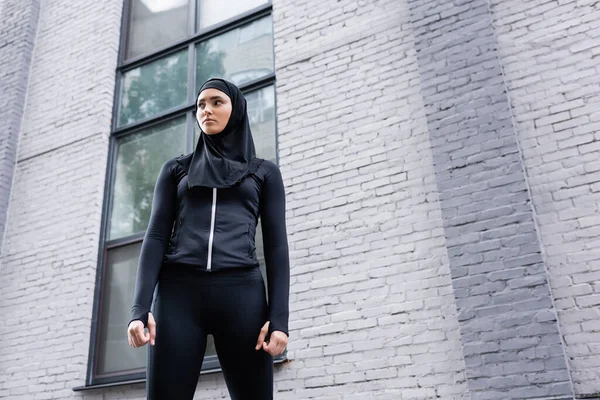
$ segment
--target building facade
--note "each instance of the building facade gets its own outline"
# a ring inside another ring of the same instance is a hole
[[[214,0],[63,2],[55,0],[0,0],[0,120],[3,124],[0,146],[0,226],[2,230],[0,277],[0,399],[143,399],[146,349],[128,348],[126,332],[139,249],[147,221],[157,169],[167,158],[191,151],[198,137],[192,113],[197,86],[212,74],[236,81],[246,95],[259,155],[278,162],[285,182],[291,263],[290,338],[286,353],[275,360],[275,399],[600,399],[600,3],[584,0],[471,0],[448,2],[433,0],[307,0],[237,1],[226,7]],[[228,394],[213,348],[209,346],[196,392],[196,399],[228,399]]]

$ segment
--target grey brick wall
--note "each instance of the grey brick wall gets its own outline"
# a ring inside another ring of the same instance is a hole
[[[0,80],[1,84],[0,97],[0,119],[2,128],[0,135],[0,250],[2,247],[3,235],[5,231],[6,215],[8,207],[15,166],[17,148],[27,89],[27,85],[39,14],[40,0],[25,1],[9,0],[1,0],[0,5]]]
[[[556,399],[572,396],[567,364],[578,395],[598,392],[598,271],[593,244],[597,243],[595,162],[598,152],[595,140],[599,83],[590,71],[597,68],[598,5],[590,2],[507,2],[474,0],[460,2],[371,0],[363,1],[273,0],[280,162],[288,196],[288,226],[292,264],[289,363],[275,365],[275,399]],[[3,195],[12,189],[0,270],[0,398],[21,399],[67,398],[145,399],[144,384],[75,393],[70,388],[83,384],[86,374],[104,184],[122,6],[122,0],[86,3],[45,0],[40,7],[18,8],[15,0],[0,0],[0,74],[12,90],[0,94],[7,117],[2,173],[11,173],[10,152],[20,136],[13,187],[0,181],[0,216]],[[201,375],[195,399],[228,399],[228,393],[221,373]],[[32,47],[36,17],[38,37]],[[561,339],[566,343],[567,365]]]
[[[290,364],[285,373],[279,372],[279,398],[359,399],[468,398],[458,326],[423,104],[409,11],[405,2],[390,1],[362,2],[359,7],[355,1],[274,1],[274,17],[280,162],[288,195],[288,218],[291,254],[293,259],[290,326],[293,331],[289,348]]]
[[[419,93],[417,67],[406,10],[394,2],[371,3],[359,9],[352,2],[307,4],[274,2],[281,162],[289,195],[289,221],[293,268],[290,362],[276,367],[277,398],[424,398],[428,397],[467,398],[464,368],[431,162]],[[0,326],[0,398],[64,398],[81,397],[70,389],[83,383],[86,371],[98,240],[121,11],[121,1],[76,5],[47,0],[42,6],[24,116],[10,214],[0,273],[0,309],[6,323]],[[198,387],[196,398],[228,398],[221,374],[204,375]],[[86,393],[85,397],[120,398],[144,398],[143,384]],[[306,33],[296,43],[290,30]],[[297,85],[300,75],[306,76],[303,87]],[[320,23],[309,23],[319,14]]]
[[[121,2],[65,2],[48,0],[41,3],[35,46],[32,56],[17,157],[0,270],[0,398],[15,399],[38,399],[83,397],[70,389],[84,382],[86,374],[103,190],[111,115],[120,20]],[[22,2],[5,1],[0,18],[4,21],[14,18],[24,11]],[[28,29],[12,25],[0,36],[0,43],[11,45],[12,35]],[[29,44],[16,36],[14,46],[25,49]],[[28,69],[25,65],[14,70],[14,74],[25,74]],[[16,52],[15,58],[25,57]]]
[[[524,157],[524,164],[531,190],[546,265],[570,364],[575,391],[578,396],[600,394],[600,254],[598,237],[600,232],[600,132],[600,4],[593,1],[513,1],[491,0],[492,15],[498,38],[500,56],[512,107],[513,120]]]
[[[457,321],[419,85],[418,72],[407,9],[396,2],[371,2],[359,8],[352,2],[274,2],[275,43],[281,163],[288,191],[290,243],[293,259],[290,363],[276,366],[276,398],[353,398],[404,399],[439,397],[458,400],[468,397]],[[0,398],[70,398],[83,396],[70,390],[83,383],[86,371],[99,229],[121,10],[121,2],[74,5],[48,0],[43,3],[25,113],[0,279],[0,310],[7,323],[0,326]],[[202,375],[195,398],[228,398],[221,374]],[[85,398],[144,398],[143,384],[85,393]]]
[[[572,390],[535,225],[532,207],[517,143],[512,124],[509,104],[498,58],[497,46],[487,1],[481,0],[450,2],[411,0],[410,5],[422,82],[422,91],[430,134],[437,181],[440,197],[454,290],[461,324],[461,334],[472,399],[511,399],[558,397],[572,398]]]

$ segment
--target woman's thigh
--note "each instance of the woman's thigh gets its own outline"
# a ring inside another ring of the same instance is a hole
[[[211,294],[214,304],[218,304],[212,317],[213,323],[213,334],[218,357],[232,400],[269,400],[273,398],[273,357],[262,349],[255,350],[256,343],[261,329],[267,319],[267,305],[264,284],[258,270],[258,278],[254,274],[246,281],[220,283],[211,288]]]
[[[158,290],[153,312],[156,322],[156,337],[154,346],[148,344],[147,387],[147,398],[152,400],[183,399],[192,399],[197,385],[206,347],[207,333],[199,317],[193,297],[184,281],[173,278],[159,281]]]

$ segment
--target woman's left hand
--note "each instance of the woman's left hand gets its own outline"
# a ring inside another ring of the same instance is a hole
[[[269,328],[270,321],[267,321],[261,329],[255,349],[255,350],[259,350],[261,346],[265,351],[274,356],[277,355],[282,354],[286,347],[288,343],[288,336],[284,332],[278,331],[273,331],[270,336],[270,340],[268,342],[264,341]]]

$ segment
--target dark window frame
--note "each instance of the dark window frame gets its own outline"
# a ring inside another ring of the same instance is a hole
[[[103,302],[107,255],[109,250],[142,241],[145,231],[117,239],[107,240],[113,192],[113,183],[115,177],[118,139],[172,119],[186,117],[186,152],[193,151],[195,122],[192,114],[195,104],[196,44],[266,16],[272,15],[272,4],[270,0],[265,4],[195,32],[197,21],[196,17],[200,0],[192,0],[188,1],[189,13],[189,26],[187,38],[131,59],[125,61],[125,53],[131,7],[131,0],[124,0],[123,6],[120,43],[118,53],[118,65],[116,69],[111,127],[105,182],[99,243],[99,253],[96,274],[86,381],[84,386],[74,387],[74,391],[89,390],[128,384],[145,383],[146,368],[98,376],[95,372],[98,359],[100,319]],[[168,55],[185,49],[188,51],[188,87],[186,104],[122,127],[117,127],[117,123],[123,74],[128,71]],[[239,86],[243,93],[247,93],[271,86],[275,87],[275,72],[268,75]],[[221,371],[217,356],[209,356],[204,359],[201,374],[212,373]],[[277,121],[275,118],[275,139],[276,161],[279,162]],[[274,357],[274,363],[284,362],[287,358],[287,349],[283,354]],[[277,96],[275,95],[275,111],[277,108]],[[125,330],[122,339],[126,340]]]

